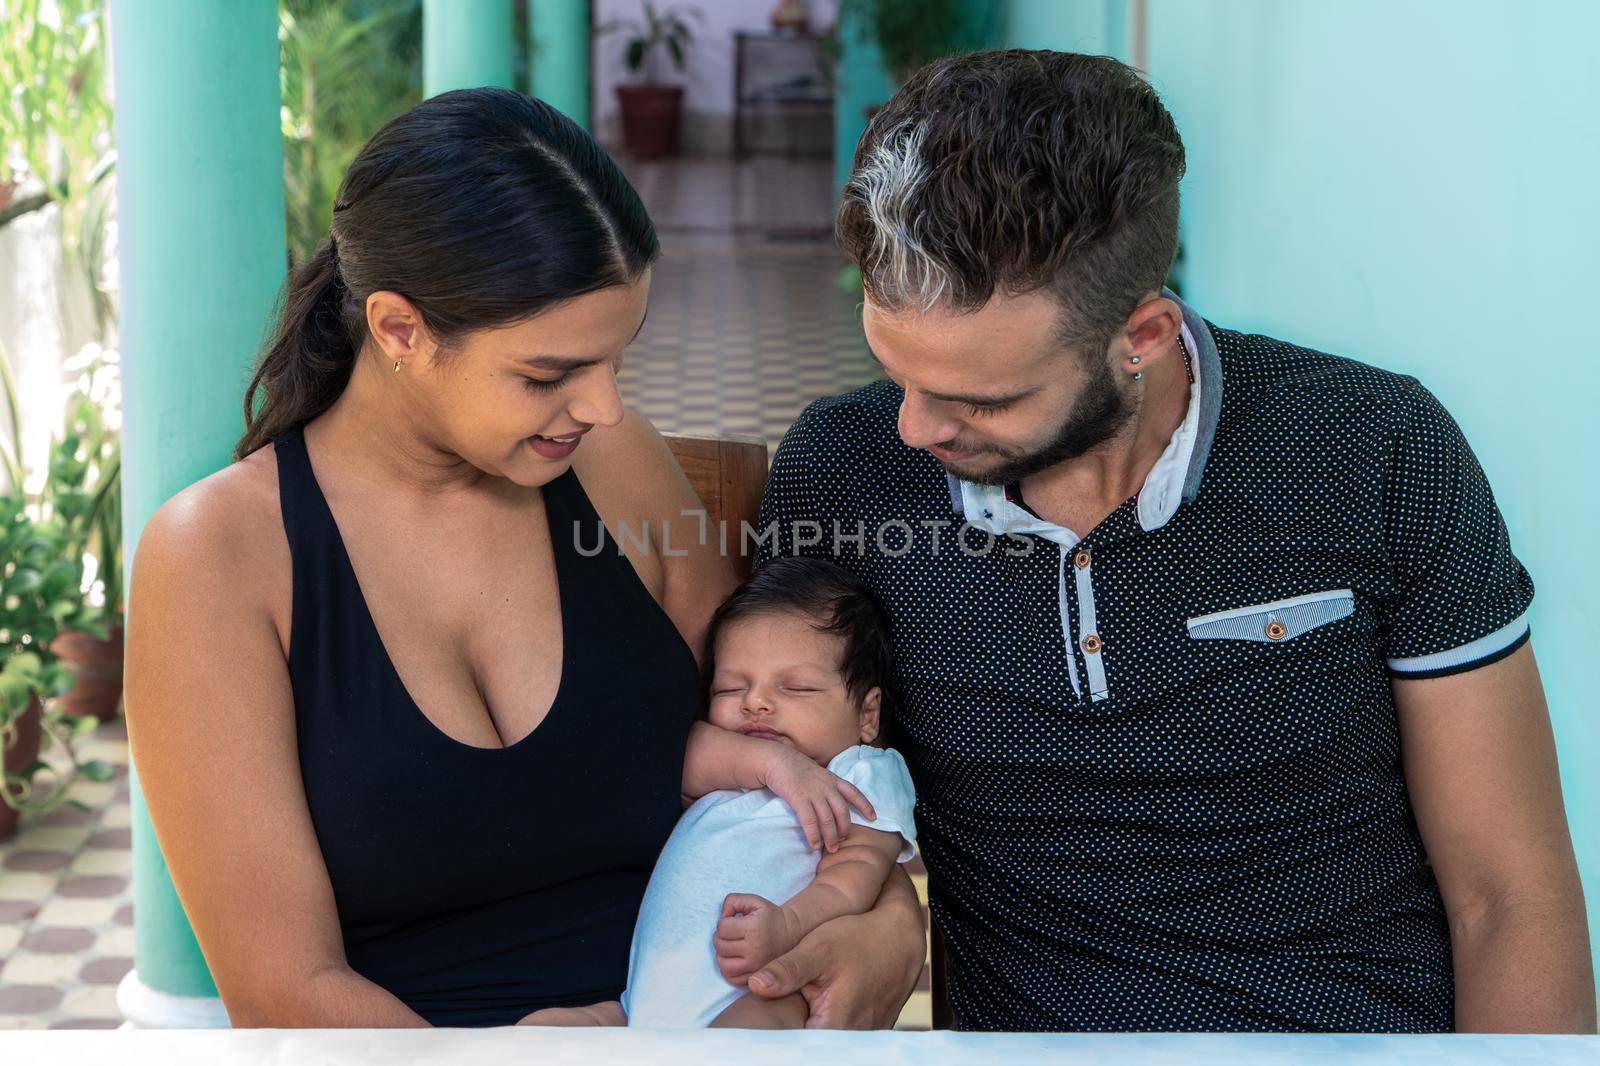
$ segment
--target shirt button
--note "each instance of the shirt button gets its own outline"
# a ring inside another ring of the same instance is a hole
[[[1075,567],[1079,569],[1085,569],[1089,567],[1091,562],[1091,555],[1089,551],[1081,549],[1074,554],[1073,560]]]
[[[1275,618],[1268,621],[1265,628],[1265,634],[1270,641],[1280,641],[1287,636],[1287,628],[1282,622]]]
[[[1101,640],[1096,634],[1089,634],[1084,637],[1082,641],[1082,647],[1085,653],[1089,655],[1094,655],[1100,652],[1103,645]]]

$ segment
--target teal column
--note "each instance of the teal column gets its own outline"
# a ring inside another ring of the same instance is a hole
[[[144,522],[169,496],[230,462],[230,449],[242,429],[240,402],[247,375],[283,277],[286,259],[276,2],[272,0],[113,0],[110,7],[115,91],[124,423],[122,444],[125,558],[132,560]],[[213,983],[171,884],[135,779],[132,793],[136,968],[118,990],[119,1006],[139,1026],[227,1024]]]
[[[850,177],[855,149],[866,127],[868,109],[885,104],[896,88],[884,67],[880,50],[868,27],[860,25],[856,19],[841,11],[838,29],[840,51],[837,63],[834,109],[834,188],[836,200]]]
[[[423,0],[424,92],[429,96],[455,89],[485,86],[514,87],[513,68],[514,29],[512,0]]]
[[[898,87],[886,68],[871,25],[861,22],[847,10],[840,13],[838,30],[840,50],[837,64],[834,112],[834,187],[836,200],[849,178],[855,149],[866,127],[868,109],[885,104]],[[986,0],[966,0],[962,27],[945,50],[952,55],[1001,46],[1006,37],[1006,5],[996,5]]]
[[[587,129],[590,125],[590,0],[527,0],[532,43],[531,67],[532,73],[531,92]]]

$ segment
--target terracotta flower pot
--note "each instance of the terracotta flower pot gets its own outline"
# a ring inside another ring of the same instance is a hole
[[[123,683],[123,633],[120,625],[108,629],[109,639],[103,640],[83,632],[70,631],[59,634],[51,645],[51,650],[74,675],[74,685],[60,701],[60,709],[66,714],[91,717],[104,721],[116,716],[122,693]]]
[[[39,758],[42,734],[42,709],[38,698],[34,697],[20,716],[12,720],[16,730],[13,743],[4,752],[3,765],[6,773],[19,773]],[[8,839],[15,833],[20,819],[20,812],[5,802],[0,800],[0,841]]]
[[[636,86],[617,86],[616,91],[621,112],[625,147],[637,159],[655,159],[674,154],[677,149],[683,91],[681,86],[640,85]]]

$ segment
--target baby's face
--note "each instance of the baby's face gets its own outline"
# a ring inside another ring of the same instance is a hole
[[[871,689],[859,708],[849,695],[840,667],[844,650],[844,638],[817,630],[805,616],[792,612],[758,614],[726,624],[717,636],[709,710],[711,724],[793,747],[824,766],[847,747],[872,741],[878,733],[879,690]]]

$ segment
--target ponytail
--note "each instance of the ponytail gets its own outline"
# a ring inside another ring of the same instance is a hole
[[[270,341],[259,360],[244,399],[245,433],[234,448],[235,459],[242,459],[286,431],[325,412],[339,396],[348,381],[358,350],[347,320],[349,293],[342,279],[335,240],[332,235],[320,245],[313,256],[290,274],[280,301],[275,328]]]

